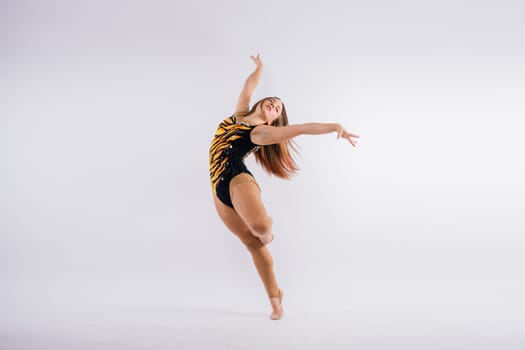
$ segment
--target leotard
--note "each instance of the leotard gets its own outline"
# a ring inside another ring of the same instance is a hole
[[[210,180],[214,194],[225,204],[233,208],[233,205],[230,197],[229,186],[232,179],[237,175],[243,173],[247,173],[253,176],[244,163],[244,159],[250,154],[258,150],[260,146],[252,142],[250,138],[251,131],[257,126],[238,122],[236,116],[232,115],[221,122],[218,127],[212,140],[209,152],[209,162]]]

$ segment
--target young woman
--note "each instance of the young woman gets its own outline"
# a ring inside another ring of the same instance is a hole
[[[261,200],[260,189],[252,175],[245,165],[243,159],[251,153],[255,154],[256,160],[267,172],[282,178],[290,178],[298,169],[289,151],[293,148],[291,141],[295,136],[324,134],[336,132],[338,138],[347,139],[352,146],[356,146],[355,138],[360,137],[346,131],[339,123],[310,123],[289,125],[285,108],[281,100],[276,97],[267,97],[255,103],[250,110],[249,105],[251,97],[258,83],[263,67],[260,56],[255,56],[250,56],[256,65],[255,71],[248,77],[240,94],[234,114],[221,122],[211,143],[209,158],[211,183],[217,212],[227,228],[239,238],[251,254],[257,270],[265,288],[273,309],[270,318],[274,320],[281,319],[283,312],[282,304],[283,292],[278,286],[273,269],[273,260],[266,246],[273,240],[272,221]]]

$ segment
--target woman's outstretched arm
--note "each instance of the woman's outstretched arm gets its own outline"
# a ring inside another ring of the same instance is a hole
[[[249,105],[251,97],[254,91],[257,86],[263,69],[263,65],[260,59],[260,55],[258,53],[256,57],[250,56],[256,65],[256,69],[246,80],[242,90],[239,97],[235,111],[235,115],[239,112],[249,112]]]
[[[357,141],[353,139],[360,136],[347,132],[341,124],[333,123],[306,123],[279,127],[264,125],[257,126],[251,133],[251,139],[253,143],[260,145],[266,145],[275,144],[286,141],[300,135],[314,135],[325,134],[333,132],[337,132],[337,138],[343,138],[348,140],[352,146],[356,147]]]

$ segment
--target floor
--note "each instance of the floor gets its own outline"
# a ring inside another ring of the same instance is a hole
[[[487,330],[482,327],[454,322],[422,322],[418,324],[403,322],[397,323],[392,320],[375,320],[373,315],[367,315],[364,310],[330,311],[311,311],[288,310],[285,303],[285,316],[280,321],[270,321],[269,312],[264,312],[256,307],[237,308],[231,305],[223,307],[109,307],[80,307],[49,310],[35,309],[3,316],[0,334],[0,346],[1,350],[60,349],[175,349],[179,350],[192,349],[198,350],[215,349],[370,349],[436,350],[441,349],[495,349],[516,350],[525,348],[525,339],[523,335]]]

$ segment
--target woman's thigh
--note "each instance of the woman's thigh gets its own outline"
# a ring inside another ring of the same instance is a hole
[[[238,175],[231,180],[230,187],[230,197],[236,212],[244,221],[252,231],[264,231],[271,226],[271,220],[267,213],[261,197],[260,188],[251,175],[244,173]]]
[[[228,229],[233,233],[248,247],[255,247],[257,248],[263,246],[261,242],[257,237],[252,234],[250,228],[246,223],[239,215],[235,210],[223,203],[215,196],[213,196],[215,205],[217,211],[219,216]]]

